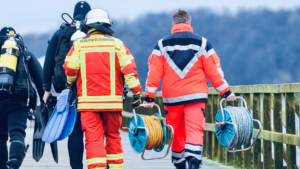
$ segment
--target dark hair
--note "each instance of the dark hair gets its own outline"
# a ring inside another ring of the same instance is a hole
[[[173,24],[186,23],[189,21],[191,21],[191,17],[189,13],[185,10],[179,9],[179,10],[173,13]]]

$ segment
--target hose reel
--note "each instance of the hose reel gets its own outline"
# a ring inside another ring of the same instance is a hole
[[[143,160],[149,160],[160,159],[166,157],[168,154],[170,149],[174,134],[174,130],[172,126],[167,124],[166,123],[164,119],[165,118],[162,118],[160,107],[156,104],[155,103],[155,107],[157,107],[159,113],[157,113],[152,116],[147,116],[143,118],[139,115],[136,114],[135,109],[133,109],[133,116],[130,121],[129,124],[128,128],[122,128],[128,130],[129,139],[131,146],[136,153],[142,153],[141,156]],[[148,150],[152,150],[152,149],[157,152],[161,152],[164,148],[166,144],[167,136],[167,126],[171,132],[170,141],[166,153],[162,156],[149,158],[145,158],[145,151]],[[141,103],[140,107],[144,107],[146,105],[142,104]]]
[[[241,107],[234,107],[228,106],[223,109],[222,102],[227,99],[222,99],[220,102],[221,109],[217,112],[215,119],[215,132],[218,140],[222,146],[226,147],[228,152],[237,152],[250,150],[253,146],[257,139],[263,128],[259,120],[252,119],[251,114],[247,108],[247,104],[245,100],[241,97],[237,97],[237,99],[241,99],[243,102],[245,107],[239,106]],[[248,148],[234,150],[234,148],[239,148],[243,145],[250,144],[252,139],[254,130],[254,126],[253,122],[257,122],[259,126],[259,130],[252,143]]]

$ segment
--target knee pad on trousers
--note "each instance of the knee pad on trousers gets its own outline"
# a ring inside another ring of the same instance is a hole
[[[9,168],[18,169],[21,165],[25,156],[25,144],[21,141],[15,140],[11,142],[9,153],[9,162],[8,160],[7,165]]]

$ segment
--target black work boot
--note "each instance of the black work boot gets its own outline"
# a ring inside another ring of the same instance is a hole
[[[175,165],[176,169],[186,169],[186,163],[185,163],[178,165],[179,164]]]
[[[188,161],[188,169],[199,169],[200,165],[200,161],[196,158],[195,157],[191,157]]]
[[[19,169],[19,168],[21,165],[25,156],[25,144],[23,142],[19,141],[15,140],[17,141],[12,141],[10,146],[9,157],[9,161],[6,163],[9,168],[10,169]]]

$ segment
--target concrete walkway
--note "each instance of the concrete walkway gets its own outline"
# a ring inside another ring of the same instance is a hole
[[[53,160],[49,144],[46,144],[44,154],[42,159],[38,163],[33,160],[32,155],[32,143],[33,129],[28,127],[27,131],[26,144],[30,144],[31,147],[29,149],[27,155],[21,168],[19,169],[70,169],[67,145],[67,140],[62,141],[58,142],[59,152],[59,162],[57,165]],[[130,145],[127,133],[122,131],[122,142],[125,156],[124,161],[124,169],[175,169],[171,163],[171,159],[170,155],[164,159],[158,160],[145,161],[141,159],[140,154],[134,153]],[[226,169],[230,167],[225,167],[218,164],[209,160],[204,160],[204,165],[201,167],[204,169]],[[154,152],[147,152],[146,156],[147,155],[151,156],[158,154]],[[84,169],[87,169],[86,165]]]

